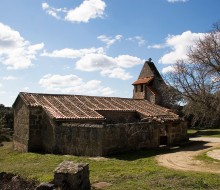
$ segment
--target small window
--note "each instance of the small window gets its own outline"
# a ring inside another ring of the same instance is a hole
[[[141,92],[143,92],[143,87],[144,87],[142,83],[141,88]]]
[[[137,92],[137,85],[133,86],[135,87],[135,92]]]

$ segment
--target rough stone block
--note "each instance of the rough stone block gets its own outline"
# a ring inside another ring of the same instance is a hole
[[[75,163],[71,161],[64,161],[55,169],[54,176],[54,183],[55,185],[60,187],[69,189],[74,190],[90,190],[89,172],[89,168],[88,164],[80,163]]]

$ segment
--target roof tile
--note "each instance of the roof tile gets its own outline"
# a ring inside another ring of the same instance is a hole
[[[89,96],[73,95],[63,95],[47,94],[25,93],[23,92],[19,94],[20,96],[28,106],[35,107],[41,107],[53,118],[60,120],[72,120],[76,119],[99,120],[104,120],[105,118],[100,114],[96,111],[102,110],[119,111],[135,111],[139,113],[144,117],[155,117],[160,118],[164,120],[177,120],[179,115],[174,114],[167,109],[157,105],[153,104],[146,100],[138,100],[126,98],[106,97]]]
[[[133,83],[133,85],[142,84],[148,84],[152,81],[154,77],[145,77],[147,78],[143,78],[139,79]]]

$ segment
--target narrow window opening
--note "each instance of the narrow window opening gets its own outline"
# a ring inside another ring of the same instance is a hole
[[[135,87],[135,92],[137,92],[137,85],[133,86]]]
[[[143,83],[141,86],[141,92],[143,92]]]

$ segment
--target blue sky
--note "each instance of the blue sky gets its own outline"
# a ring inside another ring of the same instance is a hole
[[[133,83],[137,78],[145,60],[151,57],[160,72],[164,73],[169,72],[177,59],[185,59],[188,47],[196,40],[203,37],[205,33],[211,30],[213,24],[220,19],[219,9],[220,5],[220,0],[96,0],[7,0],[0,0],[0,103],[11,107],[19,92],[54,93],[77,94],[124,97],[132,97]]]

